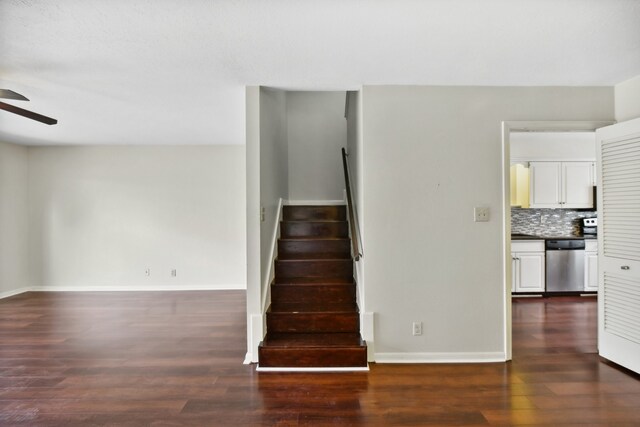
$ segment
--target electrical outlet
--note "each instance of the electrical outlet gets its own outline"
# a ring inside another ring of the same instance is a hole
[[[145,274],[146,276],[150,276],[150,268],[146,268],[145,270]]]
[[[176,269],[172,269],[171,271],[171,275],[172,277],[176,277],[177,275],[177,271]]]
[[[418,336],[422,335],[422,322],[413,322],[412,327],[412,332],[413,336]]]
[[[488,222],[490,217],[490,209],[487,207],[475,207],[474,210],[474,221],[477,222]]]

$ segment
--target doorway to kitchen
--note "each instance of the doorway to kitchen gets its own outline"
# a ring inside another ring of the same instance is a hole
[[[514,311],[512,295],[545,295],[546,258],[546,241],[556,237],[579,238],[583,231],[580,227],[580,218],[595,216],[593,192],[585,193],[572,187],[576,179],[584,189],[583,179],[592,179],[592,187],[597,173],[595,165],[595,129],[613,123],[604,121],[560,122],[556,121],[503,121],[503,189],[504,194],[503,227],[504,283],[505,297],[504,302],[505,348],[508,361],[513,358],[512,316],[536,313],[538,317],[544,315],[549,306],[542,298],[531,299],[529,303],[518,305]],[[576,147],[581,141],[588,147],[577,154]],[[563,306],[556,303],[553,310],[561,310]],[[543,328],[543,319],[537,318],[538,325]],[[577,296],[573,303],[579,303],[581,297]],[[593,264],[597,267],[597,261],[593,259]],[[587,256],[582,253],[581,261]],[[583,141],[593,141],[589,145]]]

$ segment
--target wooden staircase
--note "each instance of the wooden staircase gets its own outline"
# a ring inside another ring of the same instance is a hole
[[[259,368],[362,368],[367,366],[367,349],[359,331],[359,312],[356,300],[356,285],[353,278],[353,265],[345,206],[284,206],[278,249],[278,257],[275,262],[275,278],[271,286],[271,305],[267,312],[267,335],[259,347]]]

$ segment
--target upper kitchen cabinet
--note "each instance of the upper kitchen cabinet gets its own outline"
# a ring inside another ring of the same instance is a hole
[[[570,209],[593,208],[593,187],[595,183],[595,162],[549,162],[530,162],[529,168],[530,172],[530,208],[565,208]]]
[[[515,163],[511,165],[510,174],[510,203],[512,207],[529,208],[529,170],[526,164],[520,163]]]

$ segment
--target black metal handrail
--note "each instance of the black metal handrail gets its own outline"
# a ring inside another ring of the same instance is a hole
[[[349,169],[347,159],[348,155],[346,152],[345,148],[341,148],[342,154],[347,200],[347,204],[351,234],[352,247],[354,259],[357,261],[363,256],[359,230],[356,218],[355,209],[353,202],[351,187],[351,183],[349,175]]]

